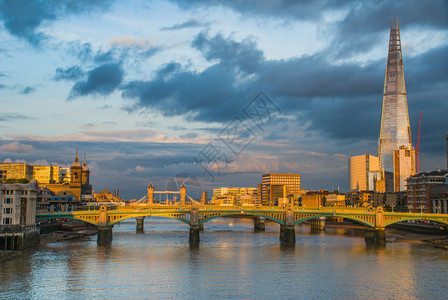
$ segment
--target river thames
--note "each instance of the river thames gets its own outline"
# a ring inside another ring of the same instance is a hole
[[[135,221],[129,220],[114,226],[114,239],[110,247],[97,246],[95,235],[79,241],[68,241],[43,244],[1,264],[0,270],[0,299],[73,299],[96,298],[118,299],[131,298],[195,299],[218,298],[270,298],[312,298],[438,299],[447,298],[448,252],[428,245],[404,242],[389,243],[383,248],[366,246],[362,231],[329,228],[324,232],[311,234],[309,226],[296,226],[296,247],[282,247],[279,242],[279,225],[272,223],[266,223],[266,232],[253,233],[253,221],[241,219],[218,219],[205,225],[199,248],[191,248],[188,243],[188,226],[177,221],[160,218],[146,218],[144,234],[135,234]]]

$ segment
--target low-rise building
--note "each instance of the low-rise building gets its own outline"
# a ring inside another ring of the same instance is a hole
[[[242,204],[249,205],[257,205],[258,199],[257,192],[257,188],[251,187],[221,187],[221,188],[213,190],[213,194],[212,203],[215,205],[244,205]]]
[[[433,202],[430,197],[436,198],[436,193],[435,191],[431,197],[431,188],[433,191],[437,190],[437,186],[447,185],[448,170],[437,169],[437,170],[430,172],[422,172],[415,175],[411,176],[407,179],[407,203],[411,211],[416,212],[424,211],[425,212],[435,212],[436,208],[433,206]]]
[[[370,206],[372,205],[371,200],[371,195],[375,192],[371,191],[364,191],[360,192],[352,192],[346,193],[346,206],[361,207],[366,206]]]
[[[36,205],[39,192],[37,181],[33,181],[27,184],[11,183],[0,183],[0,250],[20,250],[36,244],[39,240],[39,231],[36,225]]]

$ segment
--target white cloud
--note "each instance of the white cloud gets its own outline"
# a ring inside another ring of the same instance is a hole
[[[114,38],[110,39],[109,42],[112,46],[123,47],[134,47],[152,49],[150,48],[155,48],[154,40],[148,39],[138,39],[132,36],[123,36],[125,37]]]
[[[135,167],[135,169],[136,171],[141,172],[145,171],[145,168],[139,165]]]
[[[34,150],[34,149],[32,145],[22,144],[16,141],[9,144],[6,144],[0,147],[0,151],[17,152],[26,152]]]

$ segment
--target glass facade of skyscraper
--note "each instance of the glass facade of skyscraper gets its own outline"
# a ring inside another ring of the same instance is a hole
[[[404,146],[411,150],[412,146],[410,126],[408,111],[406,91],[403,67],[399,24],[397,19],[397,27],[392,20],[390,33],[389,48],[386,72],[384,86],[382,112],[379,145],[379,150],[380,168],[392,173],[394,169],[393,161],[394,155],[394,150],[398,150],[400,146]]]

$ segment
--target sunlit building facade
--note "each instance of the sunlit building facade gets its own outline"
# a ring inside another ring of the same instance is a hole
[[[375,156],[371,155],[361,155],[357,156],[350,157],[349,162],[349,177],[350,191],[366,191],[371,190],[372,192],[375,188],[375,181],[380,178],[381,174],[379,170],[379,158]]]
[[[433,213],[437,212],[436,206],[438,205],[442,207],[442,211],[448,211],[448,203],[441,201],[434,203],[431,199],[431,193],[434,195],[434,190],[438,190],[436,194],[441,194],[445,193],[448,197],[448,170],[437,169],[437,170],[429,172],[422,172],[412,176],[407,179],[407,201],[409,210],[416,212],[424,211],[425,212]],[[444,188],[446,192],[441,192],[439,188]],[[440,201],[442,197],[438,197]],[[435,198],[435,194],[432,198]]]
[[[394,150],[397,150],[401,146],[407,147],[407,149],[412,149],[412,144],[405,83],[402,56],[402,51],[398,19],[396,27],[392,19],[390,34],[389,47],[384,86],[382,110],[380,135],[379,142],[379,154],[380,168],[388,172],[394,172]]]
[[[397,192],[406,191],[406,179],[410,177],[411,175],[415,175],[415,152],[413,148],[410,149],[404,146],[400,146],[398,150],[394,150],[394,191]]]
[[[297,195],[301,194],[300,174],[286,173],[268,173],[262,175],[261,194],[261,205],[273,205],[278,204],[278,198],[285,198],[290,195]]]

